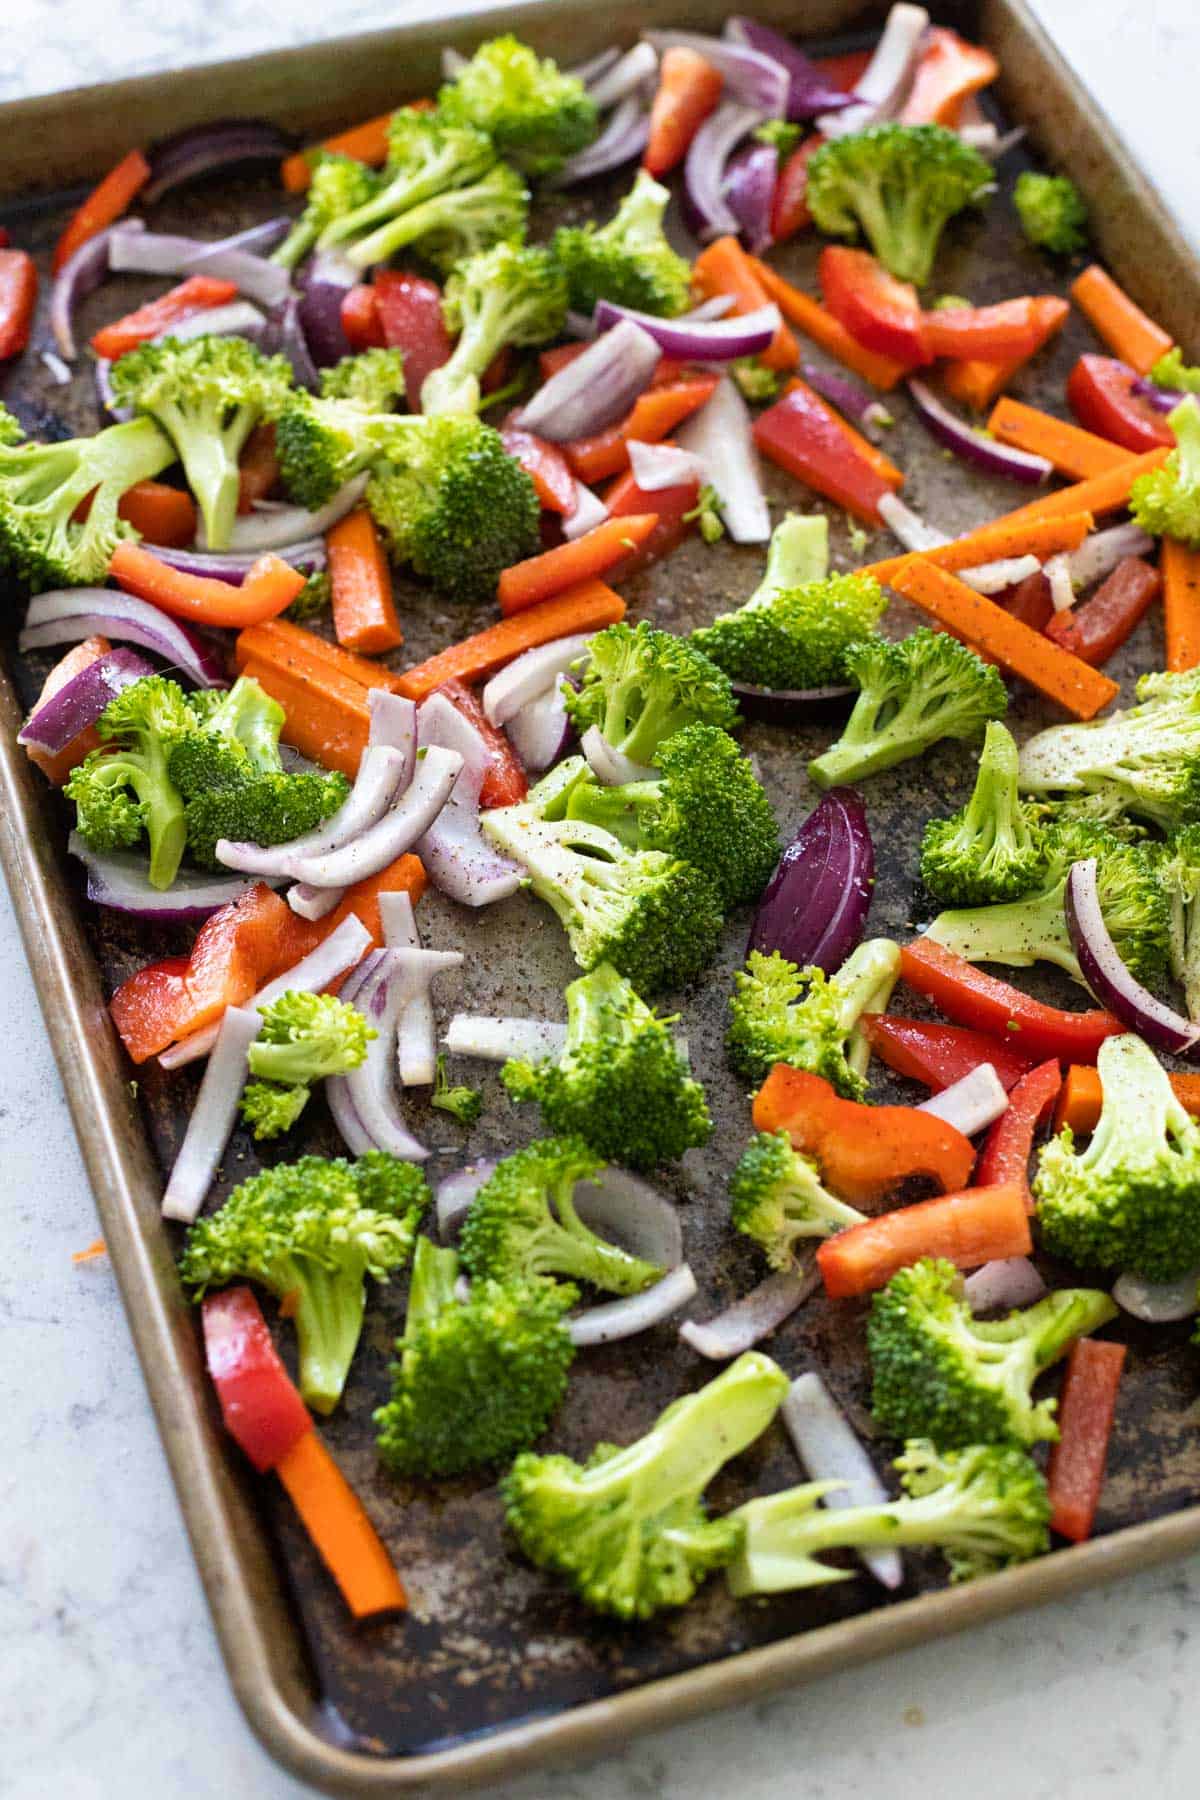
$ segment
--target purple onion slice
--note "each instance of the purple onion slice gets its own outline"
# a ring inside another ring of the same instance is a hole
[[[911,377],[907,383],[908,391],[920,418],[935,438],[963,460],[989,474],[1007,478],[1029,485],[1038,485],[1046,481],[1053,472],[1053,465],[1045,458],[1000,444],[978,431],[951,411],[924,382]]]
[[[252,118],[232,118],[186,128],[156,143],[150,152],[151,179],[142,191],[141,199],[150,204],[181,183],[219,169],[254,161],[279,162],[289,153],[293,142],[279,128],[263,120]]]
[[[746,951],[779,952],[798,967],[816,965],[832,976],[862,940],[873,888],[875,867],[874,849],[863,804],[853,788],[831,788],[786,849],[759,903]]]
[[[33,745],[53,755],[62,750],[101,716],[112,698],[139,679],[154,673],[153,666],[133,651],[119,647],[100,656],[69,680],[31,714],[19,733],[17,741],[24,745]]]
[[[1121,959],[1104,920],[1098,892],[1096,858],[1074,863],[1067,881],[1065,904],[1069,934],[1085,980],[1100,1005],[1157,1049],[1183,1056],[1194,1056],[1200,1036],[1200,1027],[1156,998],[1138,982]]]

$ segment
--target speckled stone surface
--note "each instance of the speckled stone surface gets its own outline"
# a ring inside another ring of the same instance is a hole
[[[9,1020],[0,1051],[0,1153],[5,1253],[0,1259],[0,1317],[6,1326],[0,1393],[10,1437],[0,1492],[0,1796],[115,1796],[137,1787],[156,1797],[283,1796],[305,1791],[270,1765],[249,1737],[228,1691],[109,1273],[102,1263],[74,1271],[68,1255],[95,1235],[92,1208],[11,917],[0,910],[0,984]],[[618,1796],[877,1796],[941,1795],[1122,1796],[1155,1792],[1169,1800],[1196,1793],[1200,1745],[1191,1698],[1199,1672],[1200,1562],[1194,1561],[828,1682],[804,1692],[641,1742],[593,1769],[533,1778],[496,1791],[500,1800],[618,1800]],[[366,4],[331,15],[306,0],[254,8],[180,0],[169,12],[130,0],[97,31],[97,8],[70,0],[6,0],[1,97],[390,22],[417,9]],[[1133,8],[1114,0],[1042,0],[1040,11],[1199,240],[1197,142],[1178,126],[1189,117],[1196,28],[1185,0]]]

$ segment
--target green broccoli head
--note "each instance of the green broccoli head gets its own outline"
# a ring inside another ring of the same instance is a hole
[[[483,1096],[480,1090],[464,1085],[452,1084],[447,1073],[447,1060],[444,1054],[439,1054],[436,1059],[434,1088],[430,1096],[430,1105],[449,1114],[462,1126],[469,1127],[477,1122],[483,1110]]]
[[[0,401],[0,446],[14,446],[25,440],[24,429],[17,417]]]
[[[191,1226],[180,1265],[181,1278],[199,1299],[212,1288],[245,1278],[266,1288],[281,1300],[289,1298],[298,1333],[301,1391],[307,1403],[326,1414],[340,1398],[361,1331],[367,1274],[382,1282],[405,1263],[413,1248],[417,1227],[430,1199],[426,1183],[416,1167],[375,1150],[354,1161],[309,1156],[264,1170],[236,1187],[220,1210]]]
[[[561,71],[550,58],[542,59],[510,33],[481,45],[453,83],[441,87],[437,111],[448,123],[470,125],[491,137],[499,154],[531,176],[540,177],[556,173],[567,159],[591,143],[598,129],[598,112],[580,80]]]
[[[564,273],[573,309],[590,315],[599,299],[655,315],[674,318],[690,305],[691,266],[669,244],[662,225],[671,194],[643,168],[607,225],[560,226],[553,240],[553,255]]]
[[[259,1008],[263,1020],[260,1032],[249,1053],[250,1074],[279,1083],[309,1084],[326,1076],[347,1074],[365,1061],[368,1043],[379,1035],[357,1009],[331,994],[289,990],[265,1007]]]
[[[713,1131],[705,1095],[670,1032],[675,1020],[657,1016],[610,964],[603,963],[565,989],[569,1023],[562,1057],[537,1063],[509,1060],[501,1075],[513,1101],[537,1101],[547,1126],[556,1133],[580,1139],[600,1155],[643,1171],[680,1158],[688,1148],[704,1146]]]
[[[1196,394],[1200,393],[1200,367],[1185,365],[1180,347],[1176,346],[1156,361],[1149,371],[1149,379],[1164,390],[1176,392]]]
[[[480,379],[498,354],[507,346],[519,347],[540,344],[558,336],[564,327],[568,293],[563,275],[547,249],[500,242],[458,264],[445,287],[443,311],[447,327],[458,338],[449,360],[426,377],[421,394],[422,412],[429,414],[478,411],[481,396]]]
[[[568,711],[580,732],[595,725],[608,743],[638,764],[650,766],[659,745],[689,724],[702,723],[728,730],[737,722],[737,710],[728,676],[687,640],[641,621],[636,626],[620,620],[590,639],[588,667],[578,690],[566,696]]]
[[[978,740],[990,719],[1002,718],[1007,708],[1007,694],[1000,673],[951,635],[923,627],[898,643],[871,637],[850,646],[845,653],[846,671],[861,690],[839,741],[809,765],[809,775],[823,788],[861,779],[920,755],[941,739]]]
[[[823,1239],[863,1221],[863,1214],[825,1191],[815,1163],[795,1151],[786,1131],[759,1133],[751,1140],[730,1181],[731,1221],[735,1228],[759,1244],[773,1269],[795,1272],[800,1267],[799,1250],[806,1241]]]
[[[321,395],[323,399],[351,401],[373,413],[389,413],[405,398],[404,354],[397,348],[371,348],[343,358],[337,364],[321,371]]]
[[[306,623],[328,611],[332,598],[332,582],[327,570],[314,570],[308,575],[303,588],[287,609],[284,616],[294,623]]]
[[[290,270],[295,269],[324,235],[333,231],[342,220],[368,205],[379,190],[381,178],[364,163],[356,158],[333,152],[321,152],[313,161],[311,179],[304,208],[285,239],[272,254],[271,260]]]
[[[750,952],[745,970],[736,973],[726,1043],[729,1060],[737,1072],[758,1084],[776,1063],[785,1063],[821,1076],[846,1098],[864,1099],[869,1048],[858,1024],[864,1012],[884,1011],[899,972],[900,950],[892,941],[878,938],[858,946],[834,977],[827,977],[819,967],[798,968],[779,953]]]
[[[311,1096],[311,1090],[306,1084],[282,1085],[269,1081],[251,1081],[244,1088],[240,1103],[240,1113],[244,1123],[251,1128],[256,1141],[266,1141],[285,1134],[299,1121]]]
[[[90,753],[73,772],[63,791],[75,803],[79,833],[95,849],[103,851],[134,847],[145,833],[148,842],[150,883],[158,889],[171,887],[186,844],[185,808],[171,774],[170,761],[174,746],[191,732],[194,723],[184,692],[171,680],[156,675],[137,680],[111,700],[96,725],[104,746]]]
[[[419,1239],[416,1247],[404,1335],[397,1342],[398,1359],[391,1367],[392,1397],[374,1413],[380,1458],[395,1473],[412,1476],[451,1476],[502,1461],[532,1443],[543,1431],[564,1396],[575,1351],[563,1316],[578,1297],[574,1287],[549,1281],[474,1281],[466,1299],[455,1298],[460,1263],[456,1252]]]
[[[801,1588],[847,1579],[851,1572],[820,1562],[820,1552],[844,1549],[866,1550],[937,1547],[945,1554],[953,1582],[973,1579],[1025,1561],[1048,1551],[1050,1507],[1044,1479],[1026,1452],[1010,1445],[975,1445],[942,1453],[926,1440],[910,1440],[895,1465],[901,1476],[906,1496],[890,1503],[834,1509],[818,1504],[837,1483],[811,1483],[749,1502],[733,1515],[743,1529],[743,1548],[727,1575],[731,1591],[739,1597]]]
[[[1106,1039],[1096,1060],[1104,1094],[1101,1116],[1087,1147],[1077,1154],[1069,1126],[1042,1148],[1033,1186],[1043,1242],[1051,1252],[1081,1266],[1132,1271],[1152,1281],[1171,1280],[1200,1263],[1200,1128],[1181,1106],[1153,1052],[1134,1034]]]
[[[1019,175],[1013,191],[1013,200],[1025,237],[1033,245],[1064,256],[1079,251],[1086,247],[1088,216],[1087,209],[1079,190],[1069,178],[1025,170]]]
[[[175,460],[174,446],[151,419],[139,419],[102,430],[94,436],[45,444],[26,441],[13,415],[5,410],[0,421],[0,560],[36,591],[66,586],[100,584],[106,579],[113,552],[120,541],[137,539],[137,531],[118,516],[119,503],[126,491],[140,481],[153,479]],[[74,516],[91,495],[85,519]]]
[[[962,1278],[952,1263],[926,1258],[898,1272],[874,1298],[867,1332],[873,1384],[872,1411],[878,1425],[893,1437],[927,1437],[942,1451],[972,1444],[1015,1442],[1026,1446],[1058,1436],[1055,1400],[1033,1401],[1031,1389],[1039,1374],[1062,1356],[1075,1339],[1099,1329],[1119,1311],[1107,1293],[1089,1289],[1059,1290],[995,1323],[975,1320],[964,1297]]]
[[[383,410],[356,394],[323,394],[318,397],[298,389],[290,395],[276,422],[276,448],[284,488],[295,502],[316,511],[343,485],[384,455],[389,448],[396,452],[410,430],[411,420],[390,412],[390,399]],[[382,381],[375,386],[375,399],[386,389],[386,377],[381,370]]]
[[[922,286],[929,280],[940,236],[949,219],[967,207],[977,205],[995,190],[994,172],[989,162],[954,131],[936,124],[908,125],[887,121],[823,144],[808,164],[807,202],[818,228],[827,234],[855,239],[862,230],[878,258],[896,278]]]
[[[920,872],[925,885],[938,899],[955,906],[979,906],[1015,899],[1037,887],[1046,867],[1043,834],[1029,805],[1020,800],[1018,788],[1018,750],[1012,735],[999,720],[988,721],[974,787],[969,803],[948,819],[929,821],[923,837]]]
[[[768,1357],[750,1350],[705,1387],[672,1403],[644,1436],[625,1449],[602,1443],[582,1465],[563,1455],[520,1455],[500,1487],[509,1524],[528,1559],[563,1576],[589,1609],[623,1619],[648,1619],[661,1609],[686,1604],[709,1571],[728,1564],[740,1548],[743,1526],[730,1518],[710,1520],[703,1505],[703,1492],[722,1465],[763,1434],[789,1387],[786,1376]]]
[[[1130,509],[1135,522],[1152,535],[1170,537],[1195,548],[1200,547],[1200,400],[1191,394],[1168,414],[1167,421],[1175,435],[1176,445],[1162,465],[1137,478],[1130,489]]]
[[[710,625],[693,632],[691,642],[734,679],[773,689],[802,690],[846,682],[846,655],[851,646],[874,635],[888,601],[874,578],[859,574],[837,574],[800,585],[780,588],[761,599],[756,597],[738,610],[720,616]]]
[[[387,165],[353,205],[332,211],[317,233],[321,249],[349,245],[388,225],[415,208],[447,192],[476,183],[497,163],[496,149],[487,135],[466,124],[451,124],[438,112],[403,107],[392,115],[388,132],[389,150]]]
[[[387,260],[405,248],[411,249],[446,274],[459,262],[504,241],[519,242],[525,234],[530,196],[521,175],[507,163],[500,162],[466,185],[451,187],[415,205],[342,248],[352,266],[362,271]]]

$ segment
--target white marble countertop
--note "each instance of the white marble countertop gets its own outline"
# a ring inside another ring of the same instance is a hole
[[[111,1275],[104,1262],[74,1269],[69,1255],[96,1235],[94,1210],[6,895],[0,898],[0,985],[9,1022],[0,1041],[0,1324],[0,1405],[8,1446],[0,1467],[0,1795],[16,1800],[101,1800],[137,1792],[162,1800],[276,1800],[309,1792],[270,1763],[247,1731],[227,1684]],[[1131,1800],[1193,1800],[1200,1783],[1200,1557],[771,1701],[643,1740],[588,1769],[523,1780],[492,1792],[501,1800],[773,1800],[780,1795],[854,1800],[923,1800],[966,1791],[976,1800]],[[379,25],[425,9],[400,0],[357,0],[334,11],[317,0],[173,0],[110,0],[5,0],[0,99]],[[1035,0],[1036,8],[1200,244],[1200,132],[1195,131],[1198,19],[1192,0]]]

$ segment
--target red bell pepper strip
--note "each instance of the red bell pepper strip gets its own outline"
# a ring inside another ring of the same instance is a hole
[[[906,372],[906,365],[868,350],[855,339],[829,310],[807,293],[786,281],[766,263],[751,257],[751,264],[769,298],[774,300],[787,320],[838,361],[875,387],[885,391],[895,387]]]
[[[411,412],[419,412],[421,389],[428,374],[448,361],[454,347],[443,317],[441,292],[436,283],[423,277],[392,270],[379,270],[374,281],[377,309],[386,345],[403,351],[407,404]]]
[[[757,419],[752,430],[758,447],[768,458],[817,492],[873,526],[881,523],[878,506],[883,495],[894,490],[898,482],[886,479],[853,442],[843,421],[805,383],[793,382],[786,393]]]
[[[659,442],[710,398],[717,384],[717,375],[697,374],[680,379],[667,386],[653,385],[643,392],[624,421],[594,436],[563,445],[563,450],[571,467],[579,479],[590,485],[610,475],[620,474],[629,464],[628,441]]]
[[[956,1083],[984,1063],[991,1064],[1005,1089],[1012,1090],[1030,1070],[1033,1061],[1004,1039],[960,1026],[883,1014],[865,1014],[859,1022],[873,1052],[893,1071],[923,1083],[936,1093]]]
[[[505,806],[523,801],[528,791],[528,783],[524,769],[506,734],[489,720],[475,690],[457,679],[450,679],[438,689],[474,727],[487,746],[488,762],[480,790],[480,803],[484,808]]]
[[[1077,420],[1088,431],[1137,453],[1152,450],[1162,445],[1174,447],[1174,435],[1164,416],[1153,408],[1149,400],[1134,391],[1135,373],[1125,364],[1113,358],[1090,354],[1079,357],[1065,385],[1067,401]]]
[[[1012,1184],[1021,1188],[1027,1213],[1032,1214],[1035,1209],[1028,1182],[1028,1167],[1037,1128],[1055,1102],[1062,1084],[1059,1062],[1053,1059],[1042,1063],[1028,1073],[1010,1090],[1008,1110],[991,1125],[976,1167],[975,1178],[977,1185]]]
[[[863,347],[914,368],[934,360],[925,338],[924,321],[915,286],[896,279],[867,251],[827,245],[818,259],[818,278],[827,308],[843,326]]]
[[[310,1415],[278,1355],[257,1300],[249,1287],[240,1285],[205,1297],[201,1309],[206,1365],[217,1393],[225,1426],[259,1473],[273,1469],[298,1440],[313,1429]]]
[[[812,157],[825,141],[821,133],[812,133],[806,140],[795,148],[784,162],[778,173],[772,204],[770,227],[771,239],[777,244],[786,241],[811,224],[811,214],[807,202],[808,166]]]
[[[658,514],[658,523],[647,539],[609,571],[609,580],[614,583],[622,582],[671,553],[689,532],[691,522],[688,517],[698,505],[700,484],[696,477],[669,488],[650,491],[641,489],[630,470],[612,484],[605,498],[610,517],[644,514],[652,511]]]
[[[193,275],[163,295],[104,327],[93,336],[91,344],[97,356],[115,361],[142,343],[160,335],[191,314],[225,304],[235,298],[238,290],[235,283],[203,275]]]
[[[11,245],[11,238],[10,234],[6,228],[0,226],[0,249],[7,248]]]
[[[1029,1255],[1033,1245],[1020,1189],[1012,1185],[973,1187],[869,1218],[821,1243],[815,1260],[830,1298],[854,1297],[885,1286],[895,1272],[925,1257],[943,1258],[966,1270],[990,1261]]]
[[[1037,349],[1041,338],[1037,298],[1021,297],[985,307],[950,308],[924,313],[922,317],[922,338],[934,357],[1002,363],[1019,358],[1024,361]]]
[[[1079,1013],[1066,1012],[1038,1001],[966,961],[953,952],[923,937],[901,949],[901,978],[955,1021],[995,1035],[1011,1033],[1021,1052],[1040,1058],[1055,1058],[1063,1062],[1095,1063],[1100,1044],[1108,1037],[1121,1034],[1126,1028],[1111,1014],[1097,1010]]]
[[[1013,357],[999,363],[972,360],[948,363],[942,377],[947,393],[953,398],[977,411],[984,411],[1004,389],[1029,359],[1025,357]],[[1044,296],[1034,300],[1038,335],[1033,354],[1061,329],[1070,313],[1070,303],[1056,296]]]
[[[1036,631],[1043,631],[1054,615],[1052,592],[1048,578],[1042,571],[1027,577],[1006,593],[998,596],[998,603],[1012,616]]]
[[[123,215],[151,175],[150,164],[140,150],[133,150],[108,174],[86,198],[68,223],[57,243],[52,260],[52,272],[57,275],[69,259],[82,245]]]
[[[1051,1448],[1047,1474],[1051,1529],[1075,1543],[1091,1537],[1103,1482],[1118,1390],[1126,1354],[1126,1346],[1085,1336],[1075,1342],[1068,1356],[1057,1416],[1059,1439]]]
[[[272,619],[285,611],[305,585],[305,577],[272,553],[265,554],[254,563],[240,588],[214,578],[193,575],[170,567],[153,554],[129,542],[121,542],[113,553],[108,573],[126,591],[151,602],[170,615],[192,623],[219,628],[240,629]]]
[[[995,80],[999,72],[999,65],[992,53],[981,46],[970,43],[948,28],[933,26],[928,30],[921,49],[908,98],[899,116],[902,124],[940,124],[952,129],[958,125],[963,102]]]
[[[834,86],[852,93],[872,59],[873,52],[867,49],[823,56],[815,59],[822,76]]]
[[[659,83],[652,103],[648,140],[642,163],[650,174],[659,177],[681,164],[699,127],[715,109],[720,99],[724,83],[722,74],[696,50],[685,46],[671,46],[663,52],[659,66]]]
[[[374,286],[370,284],[357,284],[346,292],[341,305],[341,324],[346,337],[355,352],[371,348],[384,348],[387,342],[379,314],[378,301]]]
[[[1128,638],[1161,590],[1162,583],[1158,570],[1139,558],[1127,557],[1122,560],[1092,597],[1075,608],[1054,615],[1045,627],[1046,635],[1084,661],[1096,666],[1103,665]]]
[[[566,517],[575,507],[575,479],[560,447],[509,421],[500,430],[505,450],[520,463],[532,479],[542,508]]]
[[[38,288],[37,271],[32,258],[24,250],[0,249],[0,361],[7,360],[21,353],[28,345]]]

